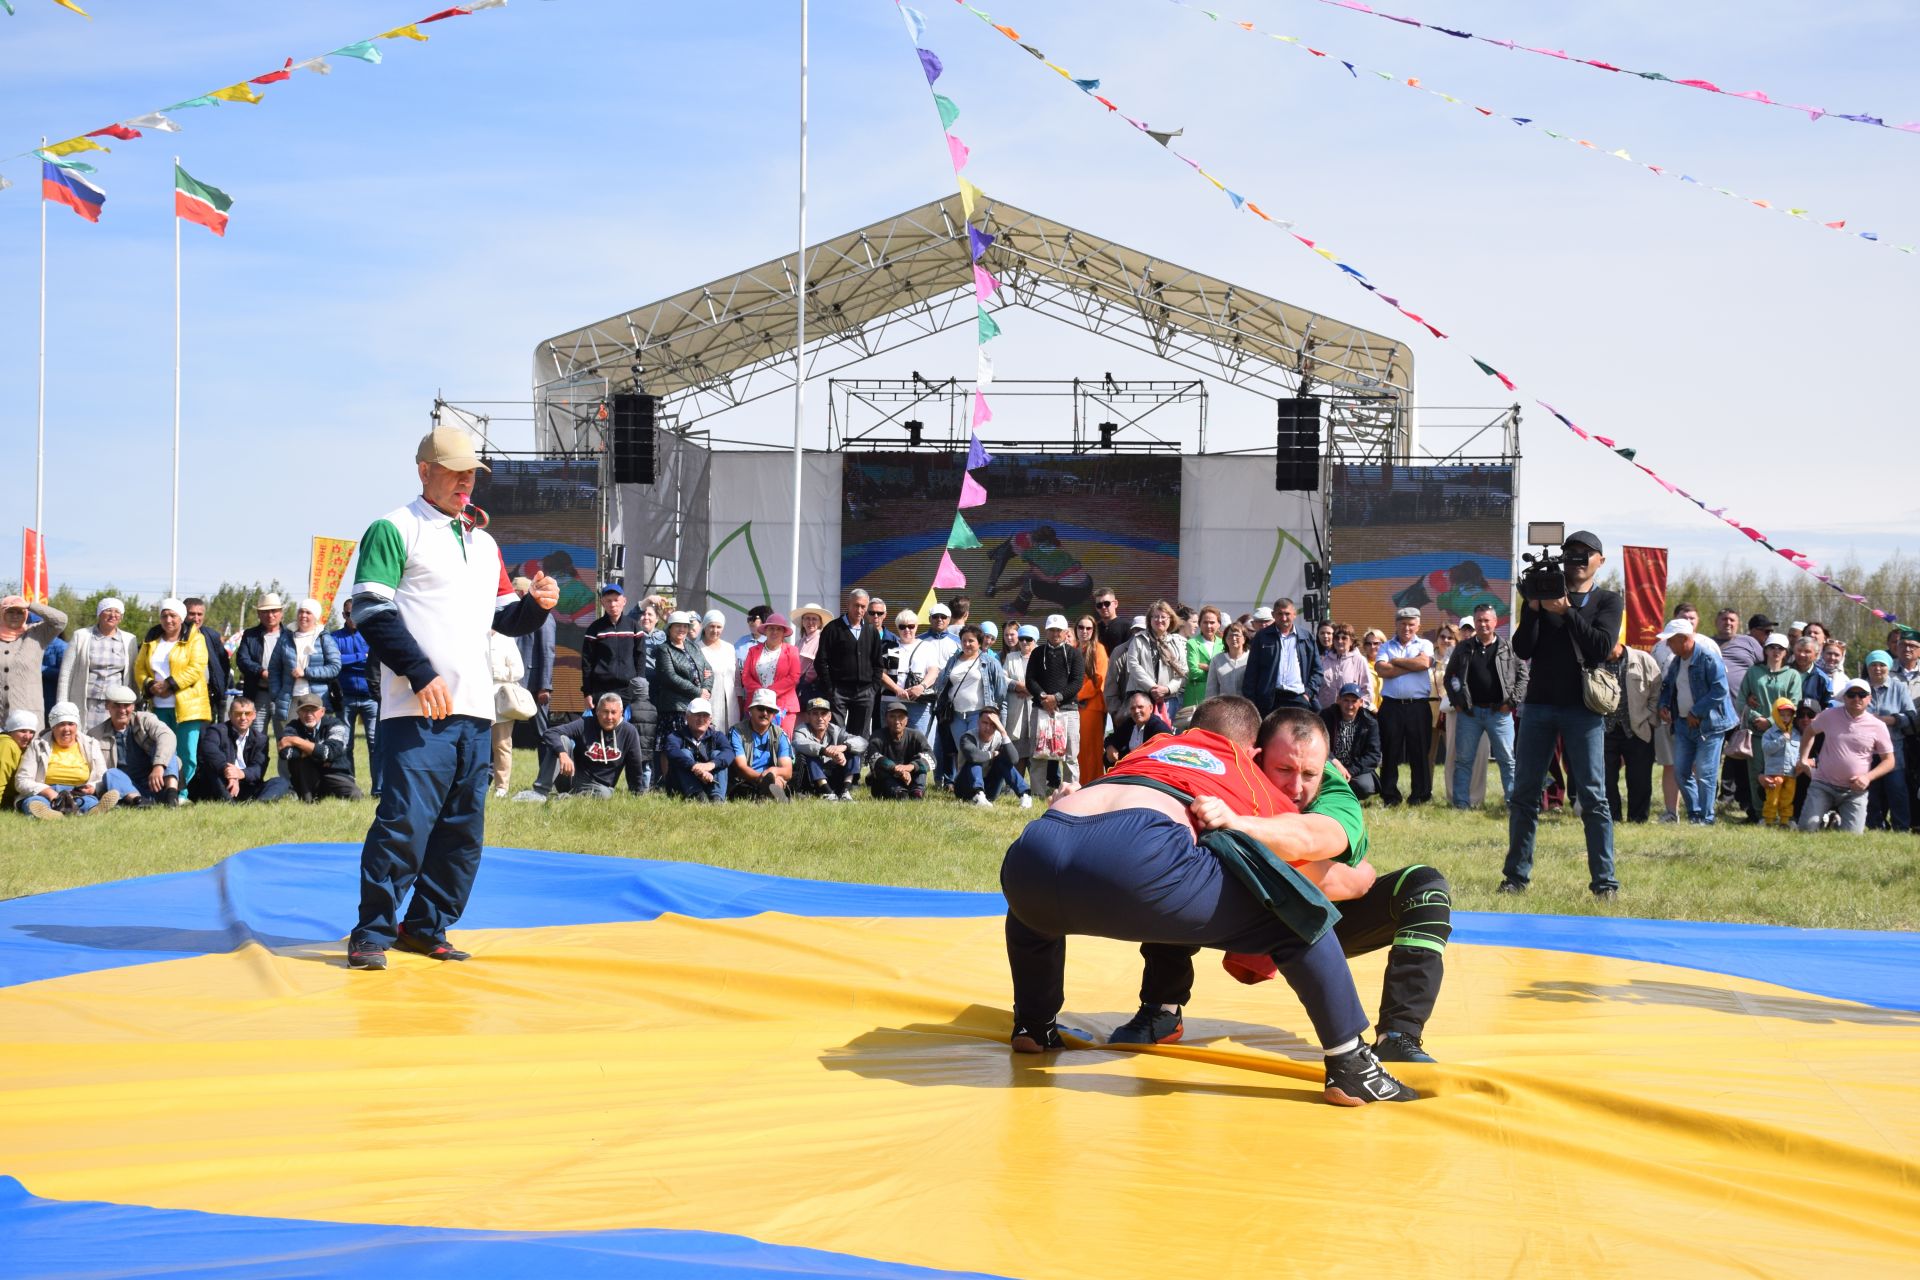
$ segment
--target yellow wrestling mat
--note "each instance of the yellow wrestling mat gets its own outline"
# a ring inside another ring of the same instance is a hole
[[[397,952],[387,974],[346,972],[339,942],[261,946],[49,977],[0,988],[0,1168],[34,1197],[256,1218],[524,1232],[674,1229],[897,1264],[1039,1278],[1094,1274],[1563,1277],[1920,1275],[1920,1014],[1828,999],[1742,978],[1599,955],[1455,944],[1428,1043],[1445,1065],[1394,1069],[1430,1097],[1416,1104],[1339,1109],[1318,1102],[1319,1054],[1284,983],[1239,986],[1204,952],[1184,1044],[1138,1051],[1087,1049],[1030,1059],[1007,1052],[1006,963],[999,919],[765,915],[462,931],[472,963],[443,965]],[[1072,939],[1065,1024],[1103,1037],[1136,1003],[1138,952],[1122,943]],[[1376,1003],[1383,957],[1354,963],[1364,1003]]]

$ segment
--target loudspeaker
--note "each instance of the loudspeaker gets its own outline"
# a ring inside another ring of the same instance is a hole
[[[655,479],[655,421],[659,397],[642,394],[622,393],[612,396],[612,420],[608,446],[612,456],[613,481],[617,484],[651,485]]]
[[[1317,492],[1319,488],[1319,467],[1321,443],[1321,401],[1312,397],[1277,400],[1278,420],[1276,444],[1276,489],[1283,491]]]

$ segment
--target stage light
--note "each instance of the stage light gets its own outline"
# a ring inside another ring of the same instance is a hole
[[[918,448],[922,446],[923,440],[924,423],[920,420],[906,420],[904,425],[909,438],[909,447]]]
[[[1100,447],[1112,449],[1114,443],[1114,437],[1118,429],[1118,424],[1110,421],[1105,421],[1097,424],[1100,437]]]

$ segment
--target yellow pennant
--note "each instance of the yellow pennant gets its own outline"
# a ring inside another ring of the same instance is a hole
[[[241,82],[213,92],[207,96],[218,100],[256,104],[263,101],[263,96],[246,82]]]
[[[964,178],[959,178],[959,191],[966,217],[970,222],[974,217],[976,205],[984,200],[984,194],[981,189],[971,182]]]
[[[64,8],[82,16],[90,19],[90,15],[71,0],[54,0],[54,2]]]
[[[42,148],[46,153],[53,155],[68,155],[93,150],[111,152],[107,148],[87,137],[76,137]]]
[[[376,39],[404,38],[422,42],[428,41],[429,37],[421,32],[416,24],[408,24],[380,34]]]
[[[931,617],[931,612],[937,601],[936,590],[931,586],[918,612],[923,625],[927,624]]]

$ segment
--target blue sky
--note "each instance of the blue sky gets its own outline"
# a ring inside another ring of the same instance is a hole
[[[99,227],[51,209],[47,519],[55,579],[151,592],[165,587],[172,343],[171,157],[236,198],[227,240],[187,227],[183,586],[304,574],[309,535],[349,536],[410,493],[410,456],[437,391],[456,401],[524,400],[536,341],[791,250],[797,3],[663,5],[635,0],[514,0],[508,8],[434,25],[430,45],[387,41],[382,67],[350,62],[267,89],[267,102],[177,113],[185,132],[122,144],[98,161],[109,204]],[[1308,58],[1160,0],[986,4],[1137,117],[1185,128],[1186,151],[1462,340],[1434,342],[1220,195],[954,5],[923,2],[979,184],[1015,205],[1412,342],[1424,405],[1496,405],[1512,399],[1465,360],[1472,349],[1592,429],[1640,446],[1642,460],[1789,544],[1833,563],[1910,551],[1920,503],[1908,474],[1913,291],[1920,261],[1757,211]],[[1920,242],[1920,136],[1825,121],[1440,37],[1304,0],[1239,0],[1220,12],[1741,191],[1849,218],[1903,244]],[[137,114],[424,16],[435,0],[94,1],[89,24],[42,0],[18,0],[19,16],[0,20],[1,155]],[[1892,0],[1617,2],[1547,10],[1515,0],[1398,0],[1415,17],[1797,100],[1920,120],[1920,14]],[[952,190],[952,178],[918,69],[888,0],[832,0],[814,5],[811,238],[861,226]],[[1522,518],[1563,518],[1615,540],[1667,544],[1682,561],[1778,563],[1593,446],[1574,440],[1524,396]],[[37,168],[15,159],[0,197],[0,520],[7,571],[32,510]],[[1016,311],[995,354],[1000,377],[1176,376],[1171,368]],[[1219,449],[1272,442],[1272,405],[1217,388],[1208,442]],[[952,333],[862,367],[864,376],[971,372],[970,336]],[[790,432],[791,406],[766,402],[708,422],[718,435],[777,441]],[[811,440],[825,443],[825,386],[809,393]],[[506,424],[505,443],[525,447],[531,428]]]

